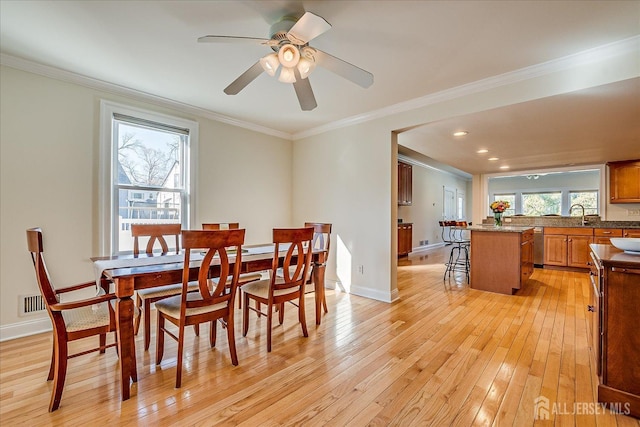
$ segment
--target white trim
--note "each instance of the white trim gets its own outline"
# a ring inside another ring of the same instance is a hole
[[[487,78],[365,113],[329,123],[295,134],[291,134],[233,118],[205,109],[85,76],[68,71],[40,64],[22,58],[0,53],[0,65],[6,66],[64,81],[75,83],[87,87],[125,96],[166,107],[172,108],[220,122],[289,140],[297,140],[341,128],[435,104],[491,89],[550,74],[587,64],[602,61],[616,56],[637,52],[640,48],[640,36],[635,36],[607,44],[553,60]]]
[[[406,156],[402,154],[398,153],[397,158],[398,160],[412,165],[421,167],[429,169],[458,178],[461,178],[469,181],[472,179],[472,175],[460,170],[460,173],[457,173],[426,164],[422,162]]]
[[[355,295],[380,301],[389,303],[394,301],[394,294],[397,300],[397,289],[393,292],[391,289],[384,291],[359,286],[352,283],[350,289],[349,294]]]
[[[187,216],[189,225],[195,224],[195,214],[196,210],[198,149],[199,139],[199,126],[198,122],[126,105],[100,99],[100,145],[98,202],[99,232],[98,236],[100,256],[111,255],[112,251],[113,224],[111,218],[113,214],[113,189],[112,164],[114,154],[112,145],[113,117],[114,113],[137,117],[147,120],[165,123],[174,126],[189,129],[189,138],[188,153],[184,154],[189,160],[183,167],[189,167],[186,171],[187,180],[185,184],[189,197]]]
[[[52,325],[49,317],[44,317],[38,319],[30,320],[11,324],[0,326],[0,342],[6,341],[37,334],[50,331],[52,330]]]
[[[2,53],[0,57],[0,65],[5,66],[51,78],[118,95],[130,97],[136,100],[151,103],[160,106],[173,109],[238,127],[281,138],[291,140],[291,134],[234,118],[209,110],[166,98],[123,86],[92,78],[72,72],[41,64],[17,57]]]
[[[293,140],[301,139],[348,126],[420,108],[507,85],[573,68],[591,63],[599,62],[609,58],[630,53],[634,53],[640,51],[640,35],[632,37],[590,49],[557,59],[512,71],[455,87],[369,112],[340,120],[301,132],[292,135]]]

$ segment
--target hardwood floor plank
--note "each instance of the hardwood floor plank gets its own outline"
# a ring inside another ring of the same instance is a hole
[[[231,365],[225,329],[219,328],[216,348],[208,346],[208,326],[203,326],[199,338],[189,330],[185,344],[185,361],[182,389],[174,389],[177,344],[172,340],[165,341],[165,358],[160,366],[155,366],[155,334],[149,352],[144,352],[142,336],[136,337],[139,379],[129,400],[121,403],[117,356],[113,349],[72,359],[59,411],[47,413],[52,383],[46,381],[52,345],[50,332],[0,343],[0,425],[135,425],[200,426],[223,425],[387,426],[391,425],[450,426],[489,425],[561,425],[640,426],[639,420],[605,411],[586,414],[550,414],[550,421],[534,419],[534,399],[543,395],[557,409],[564,405],[573,413],[574,403],[594,408],[596,378],[589,354],[586,307],[589,289],[588,274],[536,268],[531,279],[516,295],[503,295],[469,289],[461,275],[443,282],[444,264],[450,246],[408,255],[399,261],[398,279],[399,300],[389,304],[327,289],[328,315],[324,315],[320,327],[313,324],[313,294],[307,296],[309,338],[302,337],[295,310],[286,309],[284,325],[273,327],[273,352],[266,353],[265,319],[252,316],[248,335],[243,338],[236,324],[236,345],[240,365]],[[84,343],[73,343],[76,349]]]

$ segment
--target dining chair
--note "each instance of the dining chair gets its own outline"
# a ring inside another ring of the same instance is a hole
[[[133,254],[137,257],[140,253],[140,247],[139,240],[148,236],[148,240],[146,244],[145,253],[149,255],[154,254],[154,248],[160,247],[159,255],[178,254],[180,251],[180,244],[181,224],[173,223],[169,224],[131,224],[131,233],[134,239]],[[151,304],[156,302],[164,298],[180,294],[182,287],[180,283],[153,288],[143,289],[136,291],[136,305],[140,309],[141,314],[134,323],[134,333],[137,335],[140,325],[140,321],[144,321],[144,351],[148,350],[150,346],[151,332]],[[175,238],[174,249],[170,251],[167,241],[169,237]],[[191,290],[196,290],[197,286],[194,284]],[[196,334],[199,334],[199,330],[196,326]]]
[[[240,296],[238,299],[238,308],[242,308],[241,286],[252,281],[259,280],[262,278],[262,274],[259,272],[252,272],[250,273],[241,273],[239,277],[238,284],[238,293]],[[235,222],[236,223],[202,223],[202,230],[214,230],[235,229],[239,229],[239,223]],[[231,285],[227,282],[227,286]]]
[[[72,295],[72,292],[97,286],[95,280],[88,282],[67,287],[55,288],[50,278],[44,258],[43,241],[43,234],[41,228],[27,229],[27,245],[33,261],[37,281],[50,318],[53,326],[53,346],[51,363],[47,381],[53,380],[53,386],[49,408],[50,413],[59,408],[66,377],[68,359],[98,351],[103,354],[106,348],[117,346],[116,322],[114,310],[111,304],[116,298],[115,294],[108,294],[109,282],[102,281],[98,295],[93,297],[62,302],[60,296],[64,294]],[[99,346],[73,354],[69,354],[68,342],[99,335]],[[114,331],[114,343],[106,344],[106,334]],[[134,363],[133,370],[133,380],[137,382],[137,371]]]
[[[323,250],[328,253],[322,266],[326,265],[326,261],[330,248],[330,237],[332,228],[332,224],[326,223],[305,222],[304,227],[314,227],[314,233],[312,243],[313,250]],[[313,284],[313,272],[315,268],[320,267],[320,265],[316,266],[313,262],[312,265],[308,272],[306,283],[308,285]],[[322,305],[325,313],[328,312],[325,293],[323,293]],[[314,288],[307,286],[305,291],[306,293],[315,292]],[[278,268],[277,274],[282,277],[282,268]],[[324,284],[320,285],[324,287]]]
[[[312,242],[314,231],[313,226],[304,228],[282,229],[273,229],[274,256],[269,278],[251,282],[243,286],[243,336],[247,335],[249,324],[249,311],[255,311],[259,317],[264,314],[267,318],[267,351],[271,353],[272,343],[272,320],[274,307],[278,308],[279,324],[283,324],[285,302],[290,302],[298,307],[298,317],[304,337],[308,337],[304,302],[306,281],[312,257]],[[277,272],[279,265],[279,253],[282,249],[287,251],[282,264],[283,276],[278,276]],[[263,303],[268,311],[263,313],[260,308]],[[256,301],[256,307],[250,307],[250,300]]]
[[[235,229],[239,229],[239,223],[235,222],[237,223],[203,223],[202,225],[202,229],[205,230],[214,230]]]
[[[181,294],[158,301],[156,307],[158,315],[156,357],[156,365],[160,364],[163,358],[165,333],[178,342],[177,359],[176,388],[181,388],[185,327],[210,321],[210,346],[215,348],[216,338],[216,325],[219,320],[227,330],[228,343],[233,366],[238,364],[235,342],[234,323],[234,299],[241,265],[242,249],[245,233],[244,229],[214,231],[210,230],[182,230],[182,242],[185,252]],[[198,269],[197,292],[190,292],[190,255],[191,251],[201,251],[205,253]],[[220,280],[215,281],[209,278],[212,264],[218,269]],[[165,320],[178,327],[178,336],[165,327]],[[227,279],[231,281],[231,286],[226,286]],[[235,254],[235,260],[229,260]]]

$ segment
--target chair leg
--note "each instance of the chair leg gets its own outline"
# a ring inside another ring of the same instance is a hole
[[[299,300],[298,308],[299,312],[299,321],[301,325],[303,331],[303,335],[304,337],[308,337],[308,332],[306,322],[306,317],[304,301],[305,301],[304,297],[304,293],[305,292],[301,291],[301,296]]]
[[[150,345],[151,331],[151,325],[150,327],[151,319],[151,299],[147,297],[144,301],[143,316],[144,314],[144,351],[148,351]]]
[[[236,366],[238,365],[238,359],[236,350],[235,337],[234,322],[232,316],[228,316],[226,320],[227,320],[227,330],[228,342],[230,353],[231,360],[233,365]],[[229,309],[232,310],[232,305]]]
[[[248,331],[249,309],[249,297],[247,293],[244,293],[243,298],[243,305],[244,303],[242,314],[243,312],[242,325],[242,330],[243,336],[246,336]]]
[[[267,318],[267,352],[271,352],[272,327],[273,308],[269,303],[268,307]]]
[[[185,327],[181,324],[179,328],[178,341],[178,346],[177,363],[176,370],[177,368],[176,377],[176,388],[181,388],[182,371],[183,357],[184,337],[184,333]]]
[[[106,353],[105,352],[106,340],[106,334],[100,334],[99,337],[99,341],[100,349],[99,353],[102,354]]]
[[[323,297],[322,305],[323,305],[324,312],[325,314],[328,313],[327,303],[326,301],[326,297],[327,296]]]
[[[217,331],[217,320],[212,320],[210,326],[210,345],[212,348],[215,347],[216,343]]]
[[[139,331],[140,321],[142,316],[141,312],[139,317],[138,315],[134,320],[134,334],[137,335]],[[143,306],[142,300],[138,294],[136,294],[136,306],[140,309],[138,310],[142,310],[142,304]],[[146,309],[145,312],[146,314]]]
[[[60,343],[56,346],[55,363],[55,370],[53,388],[51,399],[49,407],[49,412],[53,412],[59,408],[62,393],[65,381],[67,368],[68,353],[67,342]]]
[[[284,308],[285,304],[283,303],[282,302],[279,306],[278,310],[279,320],[279,324],[282,325],[284,320]]]
[[[157,330],[156,335],[157,335],[156,354],[156,365],[159,365],[162,361],[164,349],[164,317],[158,312]]]
[[[199,336],[200,331],[199,326],[199,324],[195,324],[193,325],[194,327],[194,332],[196,336]]]
[[[54,341],[52,347],[52,352],[50,365],[50,369],[47,377],[47,381],[49,381],[53,380],[54,376],[55,368],[55,358],[56,350],[55,345],[56,347],[56,341],[54,337]]]

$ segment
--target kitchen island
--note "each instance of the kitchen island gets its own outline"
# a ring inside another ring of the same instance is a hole
[[[527,281],[533,272],[533,236],[534,228],[529,226],[504,226],[500,227],[488,226],[472,226],[468,227],[471,232],[470,288],[511,295],[521,288],[522,284]]]
[[[624,413],[640,418],[640,331],[638,318],[640,311],[640,255],[626,253],[611,245],[591,244],[591,284],[590,301],[586,310],[589,329],[589,342],[593,364],[596,368],[599,381],[597,392],[598,401],[606,406],[615,408]]]

